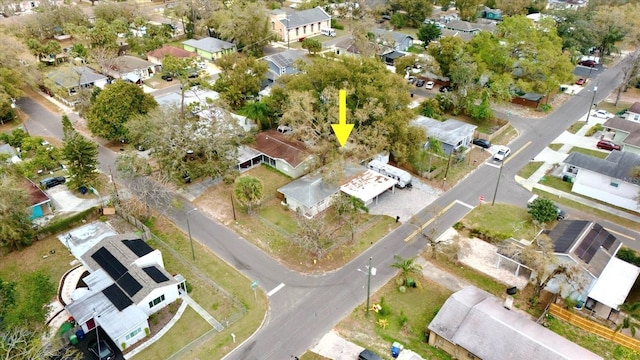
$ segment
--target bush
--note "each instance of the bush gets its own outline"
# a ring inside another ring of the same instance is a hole
[[[387,316],[391,314],[391,309],[389,305],[385,303],[385,298],[383,297],[381,297],[379,305],[380,305],[380,309],[378,313],[381,317]]]
[[[331,21],[331,28],[340,30],[344,30],[344,25],[338,23],[337,20],[332,18]]]
[[[456,231],[460,231],[464,229],[465,227],[463,223],[459,221],[457,222],[453,225],[453,227]]]
[[[406,291],[406,287],[404,286],[400,286],[399,285],[398,290],[401,293],[405,293]]]
[[[539,108],[541,112],[545,112],[545,113],[550,111],[552,107],[550,106],[552,105],[546,104],[542,104]]]
[[[400,314],[398,318],[398,323],[400,327],[402,327],[407,323],[408,319],[408,318],[405,313],[401,310]]]
[[[404,279],[400,277],[397,277],[395,281],[396,285],[400,286],[404,284]]]
[[[55,234],[74,227],[79,223],[85,220],[95,217],[98,212],[96,207],[93,207],[84,211],[65,218],[53,221],[47,225],[39,229],[36,234],[38,236],[45,236]]]
[[[598,123],[593,126],[586,132],[585,136],[588,137],[592,136],[597,132],[603,130],[603,125]]]

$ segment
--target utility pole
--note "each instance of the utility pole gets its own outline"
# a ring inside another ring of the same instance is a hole
[[[116,203],[119,204],[119,197],[116,183],[115,179],[113,175],[111,166],[109,166],[109,171],[111,180],[113,184],[115,194],[116,198]]]
[[[190,244],[192,255],[192,260],[195,261],[195,256],[192,237],[191,232],[189,220],[189,214],[192,212],[197,210],[197,208],[194,208],[186,212],[186,219],[188,231],[189,241],[190,239]]]
[[[504,164],[505,159],[503,159],[501,163],[501,164],[497,181],[492,201],[492,207],[495,203],[495,201],[497,194],[499,185],[502,172]]]
[[[585,123],[585,125],[588,125],[588,123],[592,109],[595,104],[594,102],[598,87],[598,83],[597,82],[593,89],[593,93],[591,101],[589,104],[588,112],[587,115]]]

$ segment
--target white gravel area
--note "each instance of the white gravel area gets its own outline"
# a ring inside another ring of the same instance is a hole
[[[460,250],[458,256],[460,262],[481,272],[509,286],[515,286],[519,289],[523,289],[527,285],[528,280],[521,276],[517,276],[509,270],[496,267],[498,259],[497,250],[496,246],[482,240],[475,238],[470,238],[462,237],[455,229],[450,228],[439,238],[440,240],[447,239],[453,240],[457,235],[460,246]]]
[[[393,192],[388,191],[380,195],[378,199],[368,206],[370,214],[383,215],[387,215],[393,217],[400,216],[400,222],[410,221],[411,217],[430,204],[438,198],[442,194],[441,190],[433,188],[413,176],[412,183],[413,187],[403,189],[395,188]]]

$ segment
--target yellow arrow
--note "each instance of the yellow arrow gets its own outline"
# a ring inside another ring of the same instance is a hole
[[[341,147],[344,147],[351,132],[355,124],[346,124],[346,90],[342,89],[343,90],[339,90],[339,124],[331,124],[338,141]]]

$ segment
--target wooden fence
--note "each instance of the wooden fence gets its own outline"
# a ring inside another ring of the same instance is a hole
[[[549,308],[549,313],[555,317],[563,320],[582,329],[615,342],[621,345],[636,351],[640,351],[640,340],[628,336],[597,323],[587,319],[580,315],[568,310],[562,308],[555,304],[551,304]]]

